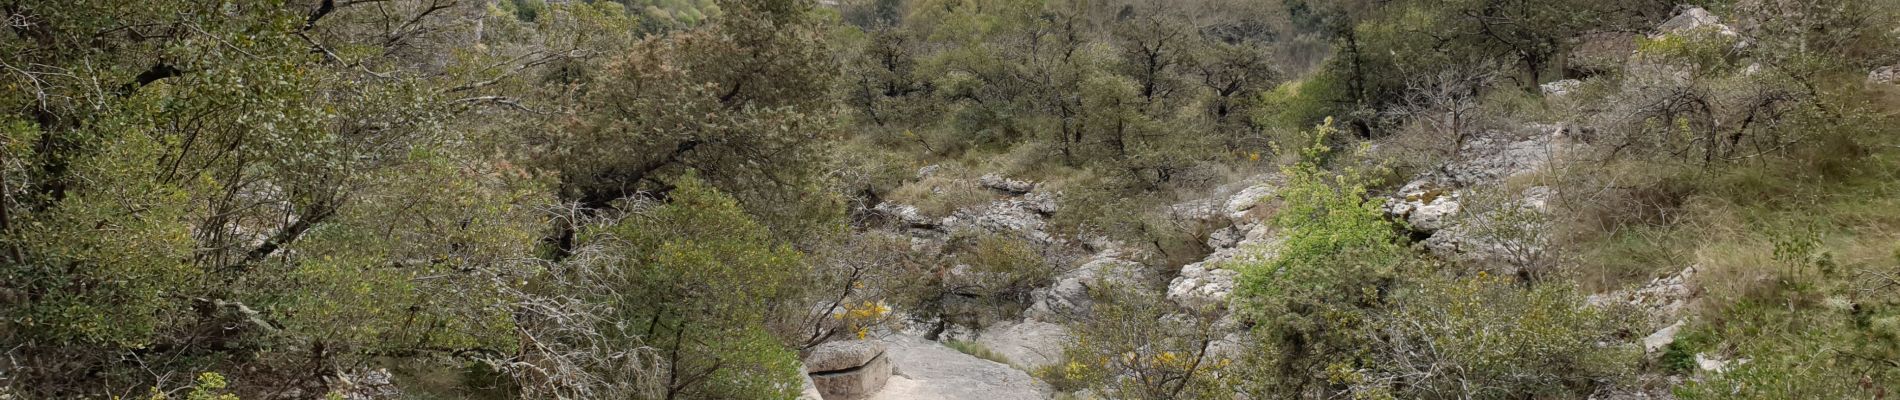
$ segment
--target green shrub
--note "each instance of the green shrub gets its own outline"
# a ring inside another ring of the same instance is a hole
[[[1215,227],[1198,220],[1174,213],[1169,208],[1170,200],[1177,198],[1168,192],[1142,191],[1126,180],[1090,175],[1070,182],[1061,188],[1061,210],[1050,221],[1056,230],[1068,234],[1102,235],[1142,250],[1140,254],[1149,256],[1148,264],[1170,269],[1199,260],[1212,251],[1204,243]]]
[[[1672,373],[1680,374],[1693,373],[1697,367],[1695,356],[1700,353],[1713,350],[1715,338],[1706,332],[1694,326],[1689,326],[1679,333],[1676,339],[1664,348],[1662,353],[1658,358],[1659,363],[1663,370]]]
[[[1701,378],[1674,391],[1684,399],[1723,398],[1878,398],[1880,393],[1900,389],[1900,332],[1900,291],[1893,290],[1900,275],[1900,261],[1887,254],[1892,236],[1872,241],[1842,241],[1812,234],[1784,235],[1771,246],[1758,246],[1754,254],[1735,259],[1711,259],[1731,262],[1710,264],[1711,272],[1697,276],[1709,290],[1702,300],[1708,338],[1690,342],[1696,347],[1683,347],[1679,356],[1691,357],[1701,353],[1727,361],[1728,372],[1690,370]],[[1735,263],[1755,259],[1752,265]]]
[[[1253,329],[1266,331],[1263,336],[1279,342],[1270,345],[1281,350],[1277,363],[1296,390],[1318,384],[1327,364],[1342,362],[1335,354],[1353,354],[1364,347],[1367,311],[1385,305],[1387,291],[1401,266],[1413,261],[1412,254],[1382,215],[1379,201],[1368,199],[1364,172],[1351,166],[1339,173],[1323,170],[1320,165],[1331,150],[1326,144],[1327,137],[1336,133],[1329,119],[1310,133],[1301,151],[1304,159],[1281,170],[1287,182],[1279,193],[1283,203],[1273,221],[1283,239],[1278,255],[1260,264],[1241,265],[1235,295],[1244,315],[1259,324]]]
[[[188,304],[177,295],[207,276],[206,269],[191,264],[193,244],[191,192],[180,185],[155,182],[142,169],[161,161],[162,143],[144,134],[132,134],[120,140],[106,140],[97,153],[71,160],[73,175],[87,178],[75,181],[64,199],[41,210],[0,204],[15,211],[0,237],[9,252],[0,265],[0,285],[11,299],[0,311],[0,329],[24,342],[97,345],[112,349],[141,348],[160,338],[154,336]],[[36,157],[21,151],[35,139],[28,125],[2,124],[7,159]],[[100,122],[102,130],[134,129],[117,120]],[[0,166],[0,171],[15,172],[10,164]]]
[[[1878,398],[1900,388],[1900,369],[1893,364],[1900,361],[1900,343],[1894,332],[1900,332],[1900,311],[1890,294],[1883,299],[1864,299],[1860,302],[1849,302],[1835,298],[1826,301],[1835,304],[1812,308],[1796,305],[1793,312],[1786,302],[1768,303],[1752,302],[1727,309],[1722,316],[1727,320],[1712,329],[1723,341],[1722,347],[1711,347],[1705,353],[1726,360],[1728,371],[1699,371],[1700,378],[1675,389],[1674,394],[1683,399],[1771,398]]]
[[[1099,285],[1090,289],[1095,300],[1090,317],[1074,325],[1075,340],[1066,346],[1060,361],[1039,369],[1035,374],[1064,392],[1090,388],[1107,399],[1212,399],[1233,397],[1232,386],[1240,379],[1256,379],[1236,370],[1236,360],[1228,358],[1239,352],[1220,354],[1212,349],[1226,332],[1214,324],[1214,315],[1183,313],[1160,293],[1136,287]]]
[[[667,394],[699,398],[784,398],[799,387],[797,354],[785,345],[786,338],[768,330],[764,324],[804,310],[782,307],[801,297],[803,275],[808,271],[801,253],[775,241],[769,231],[739,208],[737,201],[688,174],[671,196],[671,202],[630,216],[604,229],[587,233],[582,242],[605,253],[606,265],[599,266],[611,290],[592,300],[613,305],[618,312],[603,322],[613,339],[649,345],[663,355],[667,381],[688,382],[663,388]]]
[[[1332,73],[1322,73],[1306,80],[1285,82],[1271,91],[1262,93],[1258,115],[1254,116],[1255,124],[1269,128],[1270,132],[1278,131],[1286,133],[1277,137],[1274,144],[1293,149],[1302,148],[1305,144],[1300,142],[1304,128],[1321,123],[1330,115],[1339,115],[1346,110],[1340,108],[1340,99],[1349,95],[1344,83]]]
[[[1624,319],[1605,310],[1583,305],[1583,299],[1570,284],[1545,282],[1528,289],[1514,279],[1481,273],[1471,277],[1454,279],[1435,276],[1421,277],[1399,289],[1390,309],[1373,317],[1376,344],[1372,362],[1357,371],[1354,392],[1390,393],[1399,398],[1505,398],[1582,396],[1591,393],[1598,385],[1620,379],[1634,366],[1638,352],[1616,336],[1627,325]]]
[[[947,262],[962,269],[946,273],[939,295],[944,318],[951,323],[979,328],[997,321],[1013,318],[1029,306],[1031,291],[1051,284],[1056,276],[1056,269],[1046,261],[1039,252],[1022,239],[1012,236],[989,233],[965,232],[954,234],[946,250],[951,254]]]

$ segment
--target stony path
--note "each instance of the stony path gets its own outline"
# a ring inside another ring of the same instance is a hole
[[[1043,400],[1053,398],[1053,390],[1046,384],[1031,377],[1026,373],[1006,365],[968,355],[934,342],[907,336],[889,337],[889,348],[886,353],[894,365],[896,372],[881,391],[869,400]]]

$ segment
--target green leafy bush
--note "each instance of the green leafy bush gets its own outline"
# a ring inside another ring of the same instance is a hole
[[[1232,398],[1234,385],[1240,380],[1261,378],[1241,372],[1234,357],[1249,350],[1217,352],[1216,347],[1242,345],[1238,343],[1219,343],[1226,333],[1215,324],[1213,315],[1184,313],[1161,294],[1136,287],[1103,284],[1090,288],[1095,301],[1091,316],[1075,325],[1075,340],[1066,346],[1058,362],[1038,369],[1034,374],[1064,391],[1092,389],[1103,397],[1118,399]]]
[[[1372,318],[1376,352],[1350,383],[1358,393],[1388,393],[1398,398],[1520,398],[1528,396],[1565,397],[1587,395],[1600,386],[1623,378],[1636,363],[1638,353],[1633,346],[1617,337],[1628,324],[1621,316],[1604,309],[1585,305],[1573,286],[1563,283],[1539,283],[1528,289],[1511,278],[1480,273],[1474,276],[1454,279],[1428,275],[1414,280],[1397,290],[1391,307]]]
[[[667,366],[662,381],[679,383],[662,386],[665,393],[686,397],[744,399],[784,398],[799,388],[797,354],[764,323],[805,311],[793,307],[801,293],[800,281],[808,269],[800,253],[776,241],[770,231],[739,208],[736,201],[689,174],[671,196],[671,201],[647,211],[635,213],[602,230],[587,233],[582,242],[600,248],[607,261],[608,296],[594,300],[614,305],[617,313],[601,331],[619,335],[618,340],[635,341],[657,348]]]
[[[1301,150],[1302,160],[1282,169],[1286,183],[1279,193],[1283,203],[1273,221],[1284,240],[1276,256],[1260,264],[1238,266],[1240,273],[1235,293],[1244,315],[1258,323],[1255,330],[1264,330],[1282,356],[1277,362],[1298,391],[1320,381],[1326,364],[1346,362],[1334,354],[1354,354],[1365,347],[1368,312],[1387,303],[1388,291],[1402,266],[1414,260],[1391,224],[1384,219],[1377,200],[1368,199],[1363,171],[1350,167],[1338,174],[1320,168],[1331,151],[1325,140],[1336,132],[1329,120],[1310,132]]]
[[[1050,285],[1055,279],[1057,270],[1044,259],[1041,253],[1020,238],[1003,234],[966,232],[955,233],[946,249],[950,270],[944,271],[939,291],[935,294],[942,317],[949,323],[978,328],[1000,321],[1015,318],[1030,305],[1032,290]]]

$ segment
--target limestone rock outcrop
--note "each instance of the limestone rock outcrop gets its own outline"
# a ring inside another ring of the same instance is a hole
[[[1879,68],[1874,70],[1869,73],[1868,81],[1870,84],[1883,85],[1887,85],[1900,84],[1900,65],[1895,65]]]
[[[1232,292],[1239,272],[1231,269],[1210,268],[1202,263],[1194,263],[1183,267],[1179,276],[1169,283],[1167,298],[1184,308],[1195,309],[1216,309],[1225,307],[1227,299]]]
[[[1036,184],[1032,182],[1007,178],[997,174],[987,174],[979,177],[979,183],[983,186],[990,189],[1014,195],[1021,195],[1028,194],[1036,188]]]
[[[1139,285],[1146,280],[1145,273],[1141,264],[1114,257],[1098,257],[1073,270],[1058,277],[1054,285],[1032,291],[1032,303],[1026,314],[1031,318],[1046,321],[1064,321],[1085,316],[1090,311],[1093,301],[1089,289],[1105,284],[1127,286]]]
[[[1384,211],[1393,218],[1406,222],[1410,230],[1425,237],[1421,245],[1438,257],[1503,269],[1508,273],[1517,272],[1513,268],[1536,264],[1543,251],[1537,239],[1544,233],[1534,217],[1547,212],[1547,205],[1554,194],[1549,188],[1535,187],[1509,192],[1498,191],[1510,179],[1541,171],[1581,145],[1569,137],[1570,128],[1562,125],[1533,124],[1518,132],[1491,132],[1468,141],[1454,160],[1420,176],[1405,185],[1384,204]],[[1483,200],[1475,208],[1471,201],[1478,193]],[[1504,233],[1522,237],[1500,238]]]
[[[1621,306],[1631,307],[1650,317],[1653,324],[1676,320],[1688,307],[1695,298],[1695,292],[1689,284],[1697,272],[1697,267],[1691,266],[1675,274],[1653,279],[1643,286],[1629,290],[1623,290],[1588,296],[1586,303],[1600,307]]]
[[[1740,35],[1733,28],[1722,23],[1720,18],[1703,8],[1699,7],[1687,7],[1681,11],[1674,17],[1658,27],[1656,33],[1652,37],[1674,34],[1683,34],[1704,29],[1708,29],[1724,36],[1734,37]]]
[[[1547,96],[1554,96],[1559,97],[1567,95],[1574,91],[1582,85],[1582,81],[1575,79],[1565,79],[1547,83],[1540,85],[1541,91]]]

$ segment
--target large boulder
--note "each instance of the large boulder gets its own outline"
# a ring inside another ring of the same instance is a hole
[[[883,342],[872,340],[852,340],[825,343],[812,348],[809,354],[805,357],[807,370],[813,373],[818,373],[843,370],[855,368],[865,365],[878,356],[883,354],[889,346]]]
[[[866,398],[882,389],[892,375],[892,366],[885,354],[888,347],[884,342],[869,340],[856,340],[825,343],[813,348],[806,358],[805,365],[813,385],[825,400],[856,400]]]
[[[1729,26],[1722,23],[1720,18],[1701,7],[1687,7],[1681,11],[1674,17],[1657,28],[1657,32],[1651,37],[1657,37],[1674,34],[1686,34],[1701,30],[1709,30],[1724,36],[1735,37],[1740,35]]]

